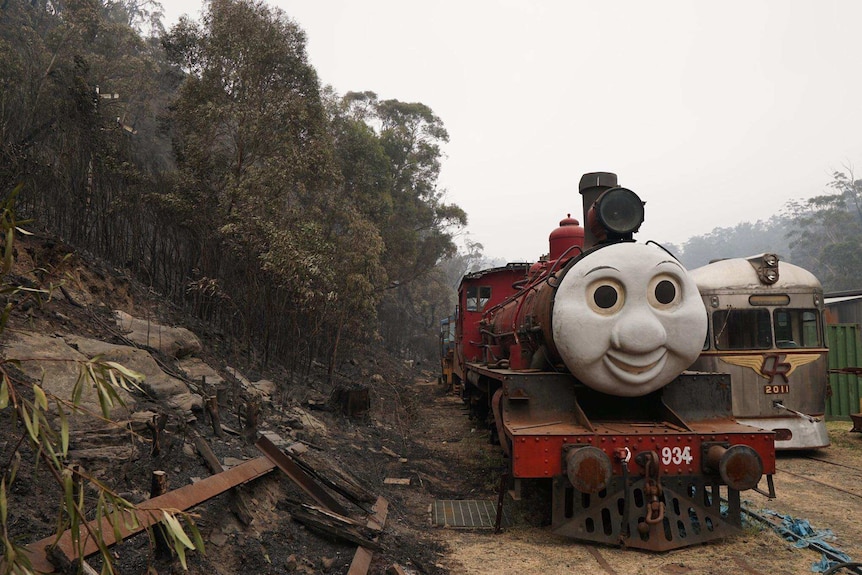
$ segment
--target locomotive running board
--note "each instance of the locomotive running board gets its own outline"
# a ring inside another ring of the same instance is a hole
[[[574,489],[565,477],[556,477],[553,482],[553,496],[552,529],[555,534],[580,540],[654,551],[665,551],[726,537],[737,533],[741,525],[739,492],[716,484],[704,482],[703,477],[665,477],[661,478],[665,511],[663,520],[648,527],[644,521],[646,510],[643,477],[631,481],[627,503],[622,479],[616,478],[611,481],[607,489],[595,495],[582,493]],[[722,490],[726,491],[727,509],[722,509]]]

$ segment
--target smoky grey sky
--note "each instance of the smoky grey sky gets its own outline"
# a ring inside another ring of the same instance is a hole
[[[646,220],[638,238],[678,244],[718,227],[767,218],[781,210],[787,201],[825,193],[833,171],[862,166],[862,33],[862,2],[851,0],[640,1],[636,0],[407,1],[403,0],[268,0],[307,31],[309,59],[324,84],[330,84],[339,92],[372,90],[381,98],[423,102],[434,110],[449,131],[440,181],[447,198],[468,212],[467,237],[484,245],[486,256],[528,262],[547,252],[547,236],[568,213],[582,221],[578,181],[584,172],[611,171],[646,201]],[[185,13],[197,20],[202,6],[198,0],[164,2],[168,25]]]

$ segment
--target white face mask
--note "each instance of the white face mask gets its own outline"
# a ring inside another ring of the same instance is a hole
[[[567,272],[556,293],[552,318],[554,342],[561,357],[571,372],[584,384],[600,392],[626,397],[641,396],[664,386],[693,363],[701,351],[707,329],[707,316],[695,282],[678,262],[658,247],[644,244],[621,243],[604,247],[586,256]]]

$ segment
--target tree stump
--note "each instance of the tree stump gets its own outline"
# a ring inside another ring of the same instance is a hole
[[[254,442],[257,438],[257,433],[260,411],[260,400],[256,398],[252,398],[245,404],[245,419],[243,431],[243,435],[247,441]]]
[[[220,420],[218,399],[217,395],[208,396],[205,406],[207,412],[209,416],[212,428],[215,436],[221,438],[224,434],[222,429]]]
[[[155,555],[157,560],[167,560],[171,559],[172,555],[171,549],[166,535],[162,523],[158,523],[153,526],[153,531],[155,542]],[[168,480],[166,472],[158,470],[152,472],[150,496],[152,498],[168,493]]]
[[[339,387],[335,388],[330,396],[330,404],[344,415],[350,417],[361,417],[365,415],[370,408],[370,397],[368,387],[363,385],[348,387]]]

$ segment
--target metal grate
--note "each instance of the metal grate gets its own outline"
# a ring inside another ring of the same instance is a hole
[[[435,500],[432,509],[432,526],[455,528],[494,529],[496,520],[496,505],[490,501],[478,500]],[[501,527],[511,526],[511,518],[504,507]]]

